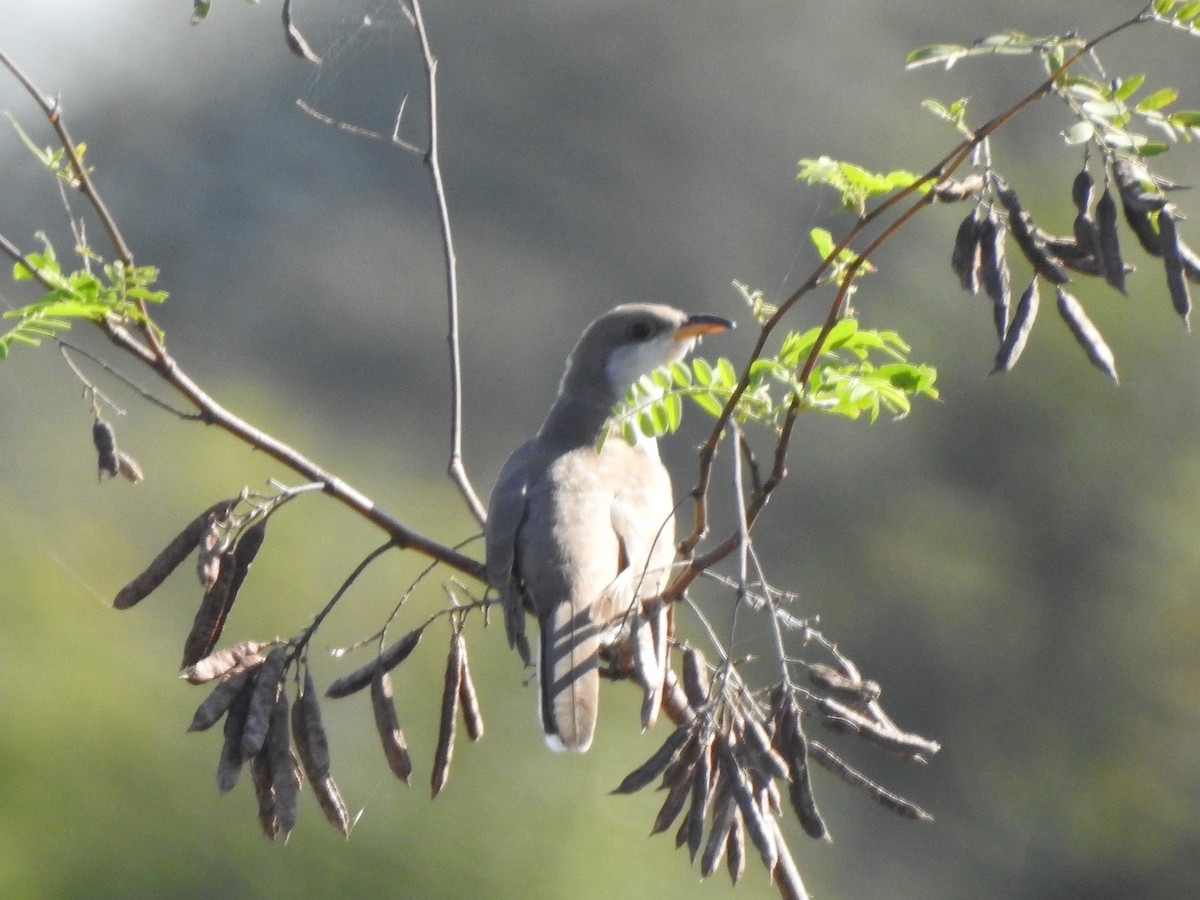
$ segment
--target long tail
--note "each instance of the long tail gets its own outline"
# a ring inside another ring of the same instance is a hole
[[[539,711],[547,745],[554,751],[570,750],[584,753],[591,745],[597,717],[599,692],[599,630],[588,609],[576,610],[568,603],[560,603],[539,621],[539,678],[540,688]]]

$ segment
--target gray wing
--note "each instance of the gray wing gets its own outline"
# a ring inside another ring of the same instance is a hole
[[[531,665],[531,655],[525,631],[524,601],[519,568],[518,551],[521,529],[526,519],[530,471],[537,452],[531,441],[519,448],[509,458],[502,469],[490,499],[485,534],[486,565],[488,580],[500,593],[506,632],[510,648],[517,649],[526,665]]]

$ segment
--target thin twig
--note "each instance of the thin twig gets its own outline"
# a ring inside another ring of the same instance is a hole
[[[92,390],[97,390],[91,382],[83,376],[69,356],[67,351],[81,355],[94,363],[152,404],[184,420],[198,420],[202,418],[200,413],[188,412],[177,408],[154,395],[107,362],[86,350],[60,338],[54,338],[75,374]]]
[[[419,0],[409,0],[414,25],[420,42],[425,66],[427,91],[429,144],[423,159],[431,180],[441,228],[448,306],[448,335],[451,388],[451,445],[447,471],[470,511],[481,526],[486,520],[486,511],[471,483],[464,464],[462,449],[462,386],[457,265],[447,200],[440,168],[439,149],[437,75],[438,60],[432,52]]]

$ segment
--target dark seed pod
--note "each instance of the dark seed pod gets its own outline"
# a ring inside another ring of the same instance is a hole
[[[300,693],[294,701],[291,712],[291,724],[293,739],[307,778],[314,786],[329,774],[330,760],[327,736],[323,725],[318,696],[310,672],[306,665],[304,682]]]
[[[400,725],[395,704],[390,674],[379,669],[371,683],[371,696],[375,722],[388,763],[394,775],[408,784],[412,770],[412,766],[405,737]]]
[[[701,858],[701,877],[711,876],[716,870],[724,856],[730,833],[734,825],[737,803],[728,790],[725,781],[718,772],[712,806],[713,811],[712,824]]]
[[[978,193],[984,187],[984,180],[982,175],[974,174],[960,181],[948,178],[935,184],[931,190],[934,199],[939,202],[956,202],[966,200]]]
[[[1010,278],[1005,251],[1005,238],[1007,230],[993,209],[980,223],[980,251],[979,282],[993,302],[993,317],[998,336],[1002,339],[1008,328],[1008,313],[1010,301]]]
[[[732,883],[735,887],[745,870],[745,829],[741,810],[739,807],[735,813],[734,818],[729,834],[726,847],[727,870],[730,876]]]
[[[226,517],[209,513],[206,519],[198,545],[199,552],[196,567],[197,577],[202,588],[206,591],[212,587],[218,577],[220,560],[220,542],[223,522]]]
[[[768,778],[778,778],[786,781],[791,777],[787,764],[771,746],[771,739],[762,724],[753,718],[747,718],[743,723],[742,733],[745,739],[744,745],[747,752],[747,760],[751,767]]]
[[[237,694],[226,715],[223,731],[224,739],[217,770],[217,784],[219,792],[226,793],[234,787],[238,779],[245,760],[241,753],[242,736],[253,690],[254,680],[251,676]]]
[[[273,726],[273,719],[287,658],[287,645],[280,645],[271,650],[259,668],[243,731],[241,750],[242,758],[249,759],[262,749],[266,739],[268,728]]]
[[[731,791],[738,805],[747,834],[758,851],[764,866],[769,872],[774,868],[778,858],[778,851],[770,831],[767,827],[749,784],[735,754],[731,739],[726,735],[718,742],[721,770],[729,782]]]
[[[808,666],[808,678],[814,685],[848,702],[861,703],[877,700],[881,694],[880,684],[872,680],[852,679],[828,665],[820,663],[813,663]]]
[[[1123,197],[1123,213],[1127,224],[1138,239],[1144,251],[1152,256],[1160,257],[1163,252],[1159,233],[1151,220],[1149,213],[1144,210],[1136,208],[1124,202]]]
[[[686,725],[681,725],[674,730],[660,747],[647,761],[627,775],[620,784],[610,793],[619,794],[629,794],[641,789],[658,777],[677,756],[692,733],[692,729]]]
[[[279,820],[276,813],[275,797],[268,753],[260,752],[250,760],[250,772],[258,806],[258,819],[263,835],[272,841],[279,830]]]
[[[286,688],[281,685],[270,715],[270,724],[267,740],[261,751],[269,756],[275,802],[275,814],[285,840],[295,826],[298,818],[298,804],[301,779],[299,766],[290,748],[289,733],[289,703]]]
[[[1185,276],[1183,259],[1181,253],[1175,218],[1172,208],[1165,208],[1159,213],[1158,220],[1167,283],[1173,306],[1182,319],[1186,327],[1190,328],[1189,320],[1191,305],[1189,289]]]
[[[960,281],[962,288],[972,294],[977,293],[979,287],[980,247],[981,231],[980,222],[974,209],[961,222],[956,233],[951,256],[951,268]]]
[[[633,659],[635,680],[643,691],[643,700],[641,713],[643,731],[651,727],[656,719],[661,700],[662,685],[664,674],[660,667],[655,645],[655,635],[650,619],[639,603],[629,618],[631,655]]]
[[[992,373],[1008,371],[1016,364],[1024,349],[1036,318],[1039,305],[1039,290],[1036,275],[1020,297],[1015,314],[997,354]]]
[[[1091,196],[1094,182],[1086,166],[1076,175],[1071,188],[1072,201],[1080,215],[1086,215],[1091,205]]]
[[[1008,222],[1013,237],[1027,260],[1037,273],[1052,283],[1061,284],[1070,280],[1069,275],[1060,261],[1049,252],[1045,239],[1026,210],[1022,208],[1016,192],[1007,186],[1001,186],[996,189],[996,196],[1005,207],[1009,215]]]
[[[690,860],[694,863],[702,841],[704,824],[711,796],[712,781],[711,743],[705,742],[702,747],[691,780],[690,805],[686,820],[686,831]]]
[[[1167,201],[1157,187],[1150,189],[1145,184],[1154,184],[1154,180],[1144,166],[1127,158],[1121,157],[1113,160],[1111,167],[1113,175],[1125,207],[1146,213],[1161,209]]]
[[[420,641],[424,628],[420,627],[409,632],[384,650],[378,658],[337,679],[326,689],[325,696],[332,699],[345,697],[367,687],[371,682],[377,670],[389,671],[402,662],[410,655]]]
[[[459,702],[462,667],[462,634],[455,631],[452,635],[445,673],[438,741],[435,749],[434,764],[431,777],[431,796],[436,797],[444,787],[452,760]]]
[[[887,790],[847,763],[822,744],[813,740],[809,745],[809,759],[818,764],[848,784],[863,791],[873,800],[885,808],[903,817],[918,820],[932,821],[933,817],[919,806]]]
[[[222,554],[217,582],[205,594],[194,620],[192,629],[186,639],[181,668],[193,665],[211,653],[221,635],[226,618],[233,601],[231,589],[236,568],[236,562],[231,551]]]
[[[473,741],[477,741],[481,739],[484,733],[484,727],[479,700],[470,673],[465,642],[462,649],[462,659],[459,698],[464,723],[469,738]]]
[[[1188,281],[1195,283],[1200,282],[1200,256],[1181,240],[1178,240],[1177,246],[1181,263],[1183,267],[1184,274]]]
[[[1098,257],[1102,263],[1106,282],[1124,294],[1126,290],[1125,285],[1126,268],[1121,255],[1117,227],[1117,208],[1110,192],[1106,187],[1096,204],[1096,225],[1099,250]]]
[[[1100,243],[1097,224],[1088,213],[1079,213],[1073,221],[1073,234],[1080,250],[1084,251],[1086,256],[1099,260],[1102,256],[1102,251]],[[1069,265],[1068,261],[1060,259],[1063,265]],[[1051,244],[1047,242],[1047,248],[1051,248]]]
[[[689,705],[694,709],[701,709],[708,703],[710,687],[707,671],[707,664],[701,652],[697,649],[689,645],[684,651],[683,660],[683,686]]]
[[[119,471],[118,454],[115,437],[115,433],[111,425],[100,417],[95,418],[92,428],[93,443],[98,455],[98,480],[102,481],[108,478],[115,477]]]
[[[816,805],[808,764],[808,743],[801,727],[797,711],[793,707],[780,723],[780,732],[785,735],[785,744],[792,775],[789,787],[789,800],[802,828],[809,837],[829,840],[828,830]]]
[[[187,730],[188,732],[203,731],[211,727],[223,717],[231,707],[254,674],[254,669],[247,669],[219,683],[197,709]]]
[[[264,540],[267,520],[264,518],[245,530],[239,538],[233,552],[236,565],[230,590],[230,606],[233,603],[249,571],[250,567],[260,550]]]
[[[651,835],[658,834],[668,829],[678,817],[684,805],[691,795],[691,781],[684,780],[670,788],[652,827]]]
[[[128,609],[142,600],[161,584],[186,558],[197,544],[204,532],[210,515],[224,517],[237,501],[234,499],[222,501],[210,507],[186,525],[151,562],[147,567],[117,594],[113,604],[116,609]]]
[[[317,780],[310,779],[310,783],[318,803],[327,820],[344,835],[348,835],[350,828],[350,817],[345,803],[336,782],[328,774]]]
[[[285,42],[291,52],[298,57],[314,64],[321,64],[321,59],[312,49],[303,35],[295,25],[291,15],[291,0],[284,0],[282,18],[284,28]]]
[[[1098,329],[1086,314],[1076,298],[1059,288],[1057,292],[1057,304],[1059,313],[1080,345],[1085,351],[1092,364],[1111,378],[1114,382],[1118,382],[1114,355]]]

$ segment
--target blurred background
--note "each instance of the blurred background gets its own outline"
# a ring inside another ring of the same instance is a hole
[[[1091,368],[1046,301],[1025,358],[1012,374],[987,379],[995,346],[987,303],[960,294],[947,262],[961,207],[931,209],[888,246],[856,303],[867,326],[898,329],[940,373],[941,403],[922,403],[901,423],[803,422],[793,444],[790,476],[755,532],[769,575],[875,680],[898,724],[942,742],[944,752],[920,769],[831,738],[854,762],[935,814],[933,824],[899,820],[818,771],[815,789],[835,842],[814,844],[789,822],[795,856],[814,897],[1179,897],[1200,895],[1200,559],[1199,346],[1172,313],[1160,269],[1124,239],[1135,274],[1128,299],[1090,283],[1075,287],[1118,355],[1119,389]],[[109,416],[147,481],[96,484],[90,408],[55,348],[19,349],[0,368],[0,886],[7,897],[473,896],[551,898],[731,896],[724,874],[702,882],[666,836],[645,839],[661,797],[607,795],[667,734],[639,735],[633,691],[607,688],[597,745],[583,758],[545,752],[521,670],[496,628],[469,637],[489,734],[479,745],[460,744],[447,790],[432,804],[426,790],[446,638],[434,631],[397,674],[397,697],[419,770],[410,789],[390,777],[362,698],[326,703],[337,780],[360,821],[347,842],[326,825],[308,794],[287,847],[260,837],[248,783],[218,797],[213,778],[221,738],[183,732],[204,691],[175,680],[177,660],[200,594],[186,571],[129,613],[108,609],[112,597],[190,517],[216,499],[288,474],[222,435],[163,415],[103,376],[97,380],[129,413]],[[954,139],[918,105],[967,95],[977,123],[1022,97],[1042,75],[1030,58],[1000,58],[903,73],[909,49],[1003,31],[1094,34],[1137,12],[1137,2],[882,3],[653,4],[430,2],[424,13],[440,63],[442,162],[460,260],[468,468],[485,497],[506,454],[541,422],[568,350],[585,322],[619,301],[653,299],[742,319],[742,330],[706,342],[705,353],[743,359],[754,336],[733,278],[781,298],[815,265],[807,230],[848,224],[832,194],[794,183],[796,159],[826,154],[877,169],[925,169]],[[390,0],[296,0],[294,17],[325,62],[316,68],[286,53],[276,5],[220,0],[197,28],[187,1],[4,0],[0,44],[61,107],[140,263],[158,265],[171,298],[159,316],[181,365],[233,410],[324,463],[402,519],[449,543],[474,530],[444,475],[448,432],[442,261],[428,183],[418,157],[320,125],[295,107],[297,97],[331,116],[387,132],[407,91],[404,137],[424,141],[421,65],[413,33]],[[280,513],[226,630],[226,641],[297,633],[380,536],[321,497],[307,497]],[[1080,157],[1057,137],[1067,111],[1044,102],[997,139],[993,158],[1048,230],[1070,231],[1069,187]],[[0,129],[0,231],[28,250],[44,228],[65,257],[70,246],[55,187],[7,126]],[[1100,50],[1109,75],[1148,72],[1148,86],[1178,86],[1183,108],[1200,104],[1200,45],[1181,33],[1144,26]],[[317,637],[318,649],[349,644],[377,628],[421,563],[395,554],[371,568]],[[695,414],[668,448],[678,491],[688,489],[704,424]],[[53,139],[28,98],[5,76],[0,101],[41,146]],[[1186,145],[1162,161],[1164,175],[1195,183],[1200,162]],[[733,897],[776,896],[753,862]],[[358,662],[313,655],[314,674],[323,684]],[[413,599],[413,618],[445,602],[433,581]],[[765,645],[765,625],[747,622],[740,650]],[[8,283],[0,300],[17,306],[35,295]],[[815,322],[821,300],[796,317],[796,328]],[[71,339],[107,351],[83,329]]]

